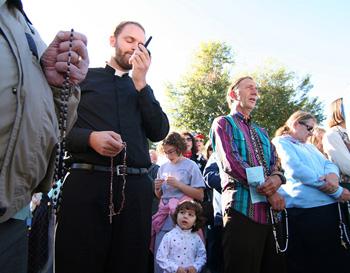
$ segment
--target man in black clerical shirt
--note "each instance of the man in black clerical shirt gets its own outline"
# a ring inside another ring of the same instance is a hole
[[[57,220],[56,245],[56,273],[83,272],[131,272],[139,273],[146,272],[150,242],[152,198],[152,185],[146,171],[151,165],[147,138],[154,142],[162,140],[169,132],[169,123],[145,78],[152,59],[143,44],[145,40],[145,31],[139,23],[127,21],[119,24],[110,40],[110,45],[116,49],[105,68],[90,68],[86,79],[81,84],[82,96],[78,111],[78,120],[67,137],[67,150],[70,154],[66,164],[70,170],[63,187],[62,200]],[[127,74],[130,69],[134,70],[131,77]]]

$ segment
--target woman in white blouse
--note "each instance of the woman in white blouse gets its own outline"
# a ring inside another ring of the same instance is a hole
[[[350,144],[349,137],[346,130],[345,116],[344,111],[343,99],[339,98],[332,103],[330,109],[330,113],[328,117],[328,124],[331,129],[328,129],[323,138],[323,146],[324,150],[328,155],[330,160],[334,162],[338,166],[340,170],[340,177],[339,181],[341,185],[349,189],[350,187]]]

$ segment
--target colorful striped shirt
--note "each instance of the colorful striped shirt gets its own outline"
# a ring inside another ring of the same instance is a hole
[[[231,115],[231,123],[229,117],[220,117],[215,119],[212,126],[212,134],[213,146],[218,156],[218,164],[221,164],[220,169],[221,183],[223,191],[222,200],[223,211],[230,207],[234,209],[258,223],[267,224],[270,217],[269,212],[270,204],[263,202],[253,204],[251,200],[250,191],[247,179],[246,168],[262,165],[259,161],[257,156],[262,157],[266,160],[265,177],[278,173],[283,175],[283,171],[275,147],[270,141],[266,130],[255,125],[250,118],[245,118],[240,112],[233,112]],[[254,125],[257,137],[252,137],[249,126]],[[258,146],[263,147],[260,150],[256,148]],[[256,138],[261,143],[256,143]]]

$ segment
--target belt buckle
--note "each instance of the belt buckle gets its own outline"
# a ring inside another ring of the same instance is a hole
[[[123,165],[117,165],[116,168],[116,175],[118,176],[122,176],[123,175],[123,171],[121,171],[121,169],[124,170]],[[125,174],[126,176],[126,173]]]

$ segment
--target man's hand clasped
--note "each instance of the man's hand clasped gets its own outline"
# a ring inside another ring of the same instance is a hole
[[[281,178],[277,175],[271,175],[266,178],[265,183],[257,188],[257,193],[261,195],[265,195],[268,201],[271,205],[273,210],[276,211],[281,211],[285,209],[286,205],[286,204],[285,200],[283,196],[277,192],[282,183]]]

